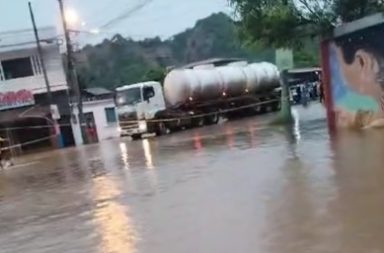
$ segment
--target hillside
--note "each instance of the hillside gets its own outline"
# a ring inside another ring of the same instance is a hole
[[[256,52],[243,47],[237,36],[236,27],[231,18],[221,12],[210,16],[197,22],[194,27],[176,35],[169,39],[163,41],[159,38],[146,39],[142,41],[135,41],[128,38],[124,38],[119,34],[110,39],[106,39],[101,43],[97,45],[84,47],[78,54],[78,66],[79,80],[81,85],[91,87],[98,86],[112,89],[117,86],[147,80],[161,79],[166,67],[185,64],[196,61],[217,57],[238,57],[256,61],[264,60],[273,61],[273,50],[260,50]]]

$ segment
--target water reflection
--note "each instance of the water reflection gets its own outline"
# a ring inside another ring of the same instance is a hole
[[[56,152],[41,158],[33,165],[0,173],[0,234],[1,252],[95,252],[95,246],[101,252],[258,252],[285,253],[384,252],[384,243],[382,233],[384,226],[383,212],[384,208],[384,131],[374,131],[347,133],[329,137],[325,128],[324,118],[319,117],[310,109],[303,111],[299,110],[301,119],[291,127],[272,127],[260,125],[258,118],[229,122],[225,124],[183,132],[160,138],[126,143],[122,140],[66,151],[58,158]]]
[[[144,152],[144,153],[146,164],[147,169],[154,169],[154,166],[152,156],[152,152],[149,141],[148,139],[144,139],[143,141],[142,139],[142,144]]]
[[[129,163],[129,159],[127,145],[125,142],[120,142],[119,146],[120,148],[121,157],[124,164],[124,168],[128,170],[130,167]]]
[[[342,230],[340,233],[340,245],[347,245],[354,252],[383,252],[384,248],[384,243],[382,239],[382,232],[384,229],[384,220],[382,219],[384,207],[384,158],[383,154],[384,146],[384,132],[376,130],[364,132],[349,132],[339,133],[332,142],[332,146],[334,154],[333,165],[335,173],[335,181],[338,187],[336,198],[330,206],[330,212],[336,217]]]
[[[152,150],[150,141],[148,139],[144,139],[143,141],[142,139],[142,146],[144,154],[146,169],[147,169],[146,174],[147,179],[150,187],[149,188],[152,192],[151,194],[157,190],[158,181],[157,174],[153,161]]]
[[[251,148],[254,148],[256,146],[255,131],[253,125],[249,124],[248,129],[249,136],[250,140],[250,144]]]
[[[99,252],[103,253],[112,252],[124,252],[131,253],[136,252],[135,245],[138,239],[137,233],[130,218],[129,219],[127,208],[119,203],[119,196],[121,195],[121,191],[117,187],[115,182],[107,177],[100,177],[93,180],[92,189],[92,194],[95,205],[96,205],[93,211],[93,221],[96,226],[96,232],[101,236],[100,248]]]
[[[230,149],[234,148],[235,141],[234,136],[234,128],[233,130],[232,126],[228,125],[225,129],[225,133],[227,142],[227,147]]]
[[[294,122],[293,123],[292,129],[293,135],[297,143],[298,142],[299,142],[301,138],[300,125],[300,115],[296,109],[292,109],[292,114]]]
[[[200,133],[196,131],[194,134],[193,140],[194,148],[195,148],[197,152],[201,152],[203,148],[203,146],[202,139]]]
[[[294,157],[287,160],[283,167],[283,172],[285,181],[281,188],[279,196],[268,203],[267,207],[269,211],[267,215],[267,229],[265,233],[267,249],[266,252],[279,252],[283,253],[303,252],[302,249],[309,249],[311,241],[316,237],[316,233],[313,229],[315,219],[314,214],[314,208],[311,202],[310,191],[304,165],[298,157]]]
[[[284,154],[285,161],[280,170],[279,178],[281,183],[277,185],[278,192],[267,204],[266,226],[264,232],[265,241],[264,242],[265,252],[287,253],[306,252],[318,253],[329,252],[345,252],[338,249],[339,243],[338,231],[339,233],[339,228],[338,224],[333,216],[329,216],[329,205],[334,199],[335,188],[333,178],[333,174],[326,168],[317,168],[316,159],[311,158],[310,153],[315,152],[312,156],[316,157],[323,154],[321,153],[316,154],[317,150],[327,146],[325,142],[319,142],[317,147],[314,145],[312,150],[308,149],[307,144],[313,142],[303,138],[298,133],[300,129],[294,125],[285,129],[285,135],[287,142],[285,156]],[[326,166],[326,162],[322,165]]]

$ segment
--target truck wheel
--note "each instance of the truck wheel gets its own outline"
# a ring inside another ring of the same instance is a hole
[[[133,134],[131,137],[133,141],[136,141],[141,139],[142,137],[142,135],[140,134]]]
[[[251,108],[254,114],[260,114],[262,111],[262,106],[261,105],[257,105]]]
[[[197,117],[199,118],[194,118],[192,121],[193,128],[194,127],[200,127],[204,126],[204,118],[202,117]]]
[[[156,133],[158,136],[165,135],[169,132],[167,131],[169,131],[164,122],[159,122],[157,128]]]
[[[281,108],[281,103],[280,102],[276,102],[273,107],[274,112],[275,111],[279,111]]]
[[[215,114],[212,114],[206,117],[206,121],[208,125],[213,125],[218,123],[219,121],[219,114],[217,113],[213,113]]]

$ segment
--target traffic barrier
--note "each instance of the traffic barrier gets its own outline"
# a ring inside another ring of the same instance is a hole
[[[14,149],[16,148],[20,148],[24,146],[26,146],[40,142],[48,140],[52,138],[53,137],[57,137],[57,135],[50,135],[50,136],[37,139],[29,141],[26,142],[13,145],[1,148],[1,151]]]

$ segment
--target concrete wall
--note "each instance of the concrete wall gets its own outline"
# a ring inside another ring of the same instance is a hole
[[[107,139],[116,138],[120,136],[118,129],[118,122],[114,123],[108,123],[106,117],[105,108],[115,108],[115,104],[112,98],[107,100],[91,101],[83,102],[83,109],[84,113],[92,112],[94,116],[96,126],[98,135],[98,138],[100,142]],[[82,145],[80,128],[78,122],[78,112],[75,104],[75,113],[77,117],[76,120],[76,125],[72,120],[72,126],[74,134],[76,145]]]
[[[350,23],[346,23],[336,28],[332,39],[324,42],[322,46],[323,72],[323,82],[325,89],[328,117],[330,128],[334,129],[341,128],[355,128],[359,129],[363,128],[380,127],[384,127],[384,45],[382,41],[384,34],[384,18],[383,14],[377,14]]]
[[[46,89],[40,60],[38,56],[37,48],[34,34],[32,29],[27,29],[25,30],[19,30],[0,33],[0,92],[19,91],[17,90],[26,89],[31,91],[35,94],[39,94],[46,93]],[[68,89],[59,45],[57,39],[57,32],[55,27],[43,27],[38,29],[43,51],[43,55],[52,91],[58,91]],[[24,58],[26,57],[30,57],[33,71],[33,76],[5,80],[1,63],[2,61],[20,58]]]

